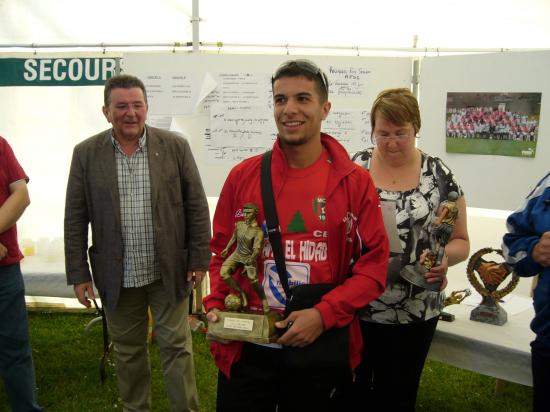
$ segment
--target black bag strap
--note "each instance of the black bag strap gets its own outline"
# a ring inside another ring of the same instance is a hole
[[[271,174],[271,162],[272,152],[271,150],[264,153],[261,165],[261,192],[268,234],[274,257],[279,277],[288,300],[291,295],[288,280],[285,261],[283,257],[283,253],[281,235],[273,192]]]

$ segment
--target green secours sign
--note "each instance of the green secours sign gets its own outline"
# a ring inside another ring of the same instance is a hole
[[[0,58],[0,86],[82,86],[103,85],[107,79],[115,75],[117,64],[117,58],[29,58],[25,59],[17,58]]]

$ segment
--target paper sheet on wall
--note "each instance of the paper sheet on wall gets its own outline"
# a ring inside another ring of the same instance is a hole
[[[187,138],[189,138],[185,133],[184,131],[185,129],[182,124],[184,122],[174,117],[171,117],[171,120],[169,128],[170,131],[181,134]]]
[[[150,126],[160,128],[166,130],[172,130],[170,129],[172,122],[172,116],[168,115],[154,115],[148,114],[146,123]]]
[[[218,85],[204,98],[199,106],[199,110],[206,111],[211,110],[212,107],[219,104],[237,106],[247,105],[260,107],[271,108],[271,88],[268,74],[264,73],[240,72],[225,73],[210,73],[211,79],[208,79],[209,84],[212,85],[212,80]]]
[[[180,134],[188,141],[194,154],[196,160],[199,156],[199,152],[204,151],[204,144],[200,137],[204,129],[205,117],[204,115],[190,114],[191,115],[174,116],[171,118],[170,131]]]
[[[399,238],[397,230],[396,215],[396,207],[395,202],[391,201],[381,201],[380,203],[382,215],[384,223],[390,246],[390,252],[395,253],[403,253],[403,250],[400,238]]]
[[[166,115],[187,114],[192,113],[196,99],[197,92],[196,81],[196,75],[187,73],[175,72],[156,72],[154,73],[139,73],[137,74],[143,81],[146,88],[150,114],[155,115],[163,114]]]
[[[205,100],[208,96],[211,93],[217,88],[218,84],[216,80],[210,72],[206,72],[202,81],[200,90],[198,94],[197,101],[195,105],[195,110],[202,109]]]

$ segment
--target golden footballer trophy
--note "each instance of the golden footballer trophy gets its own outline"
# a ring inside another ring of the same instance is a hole
[[[467,267],[467,271],[468,279],[473,286],[482,296],[482,302],[470,313],[470,320],[502,326],[507,320],[507,313],[499,304],[502,298],[513,290],[519,281],[519,277],[512,273],[512,269],[509,265],[504,262],[499,263],[483,259],[483,256],[494,252],[503,258],[502,249],[483,248],[473,254],[469,260]],[[512,275],[507,285],[503,289],[497,289],[511,272]],[[476,271],[482,283],[479,282],[476,276]]]
[[[433,267],[440,265],[445,254],[445,245],[449,242],[458,214],[458,207],[456,203],[458,196],[457,192],[451,191],[448,195],[448,199],[441,203],[439,214],[434,219],[430,239],[430,250],[427,249],[423,255],[423,260],[417,262],[413,265],[406,265],[401,269],[400,274],[402,278],[415,285],[431,291],[440,291],[441,287],[441,282],[428,283],[425,279],[424,275]]]
[[[465,288],[467,289],[452,291],[450,295],[445,298],[444,303],[444,307],[455,304],[459,304],[466,298],[471,295],[470,289]],[[445,311],[441,311],[439,317],[440,320],[451,322],[455,320],[455,315]]]
[[[276,341],[280,335],[274,323],[284,318],[281,313],[270,311],[266,296],[257,276],[257,260],[264,243],[264,234],[256,220],[258,209],[254,203],[246,203],[243,207],[244,221],[237,222],[232,236],[220,256],[226,258],[220,269],[220,277],[235,293],[229,293],[224,302],[226,310],[217,312],[218,322],[210,322],[208,326],[208,334],[215,338],[226,340],[234,340],[258,343],[271,343]],[[254,312],[249,310],[248,297],[239,284],[232,276],[239,269],[241,269],[240,276],[246,276],[256,294],[260,297],[262,304],[262,310]],[[228,256],[230,250],[236,242],[236,247],[232,253]]]

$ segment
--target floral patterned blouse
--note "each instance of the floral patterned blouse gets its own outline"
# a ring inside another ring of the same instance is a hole
[[[367,321],[388,324],[401,324],[425,321],[439,315],[443,305],[444,297],[443,293],[426,290],[410,283],[400,276],[400,271],[405,265],[414,264],[425,250],[430,248],[430,233],[433,228],[432,222],[437,212],[441,202],[448,198],[448,192],[455,191],[462,197],[463,192],[450,170],[439,158],[430,156],[421,151],[421,174],[419,184],[416,188],[404,191],[388,191],[377,188],[378,193],[381,201],[390,201],[395,203],[397,230],[401,243],[403,253],[390,253],[386,291],[377,299],[361,310],[360,319]],[[353,160],[368,170],[373,148],[369,148],[354,155]]]

